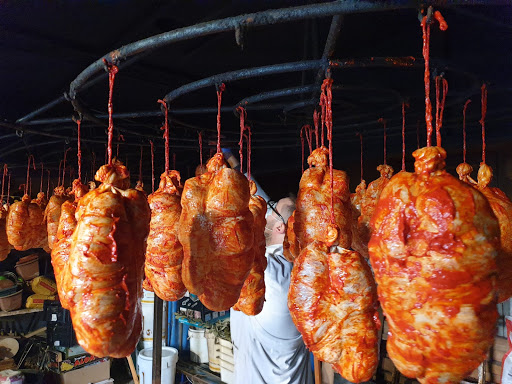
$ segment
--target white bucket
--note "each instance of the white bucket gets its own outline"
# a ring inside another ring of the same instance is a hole
[[[143,348],[153,348],[153,332],[154,310],[154,293],[143,289],[142,307],[143,325],[143,330],[141,339]],[[167,304],[164,300],[163,306],[162,325],[163,323],[162,336],[162,345],[165,345],[167,326],[167,312],[166,310]]]
[[[208,363],[208,349],[207,340],[205,337],[205,329],[195,329],[189,328],[188,335],[190,342],[190,357],[191,361],[198,363]]]
[[[178,360],[178,353],[177,349],[170,347],[162,347],[161,377],[161,384],[175,384],[176,364]],[[137,363],[138,370],[139,372],[140,384],[152,384],[152,372],[153,348],[147,348],[140,351],[138,356]]]
[[[204,333],[207,340],[208,351],[209,369],[215,372],[220,372],[220,363],[219,359],[220,353],[220,345],[217,341],[217,339],[214,333],[208,330]]]

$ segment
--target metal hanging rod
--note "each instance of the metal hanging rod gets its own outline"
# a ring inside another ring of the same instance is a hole
[[[104,70],[104,59],[110,62],[118,63],[126,59],[140,54],[146,51],[160,48],[169,44],[218,33],[232,31],[247,27],[269,25],[306,19],[351,13],[375,12],[408,8],[416,9],[418,4],[416,0],[391,0],[384,2],[372,2],[364,1],[339,1],[251,13],[202,23],[170,31],[128,44],[108,53],[97,60],[80,73],[70,85],[69,96],[73,101],[77,94],[87,81],[94,75]],[[467,2],[461,0],[452,2],[463,4]]]

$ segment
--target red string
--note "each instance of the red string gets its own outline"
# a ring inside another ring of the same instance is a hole
[[[62,185],[61,184],[60,182],[61,180],[61,173],[62,165],[63,161],[61,160],[59,163],[58,181],[58,186]]]
[[[104,58],[104,62],[107,67],[109,76],[109,88],[108,111],[109,118],[108,133],[108,143],[107,147],[108,159],[108,165],[112,164],[112,150],[113,128],[113,108],[112,99],[115,76],[118,72],[118,67],[112,63],[108,63]]]
[[[77,145],[78,151],[77,155],[78,159],[78,178],[81,182],[81,171],[82,161],[81,142],[81,121],[79,118],[77,121],[77,136],[78,134],[77,141]]]
[[[223,83],[218,87],[217,94],[218,107],[217,120],[217,136],[218,134],[217,141],[217,153],[221,153],[220,135],[221,129],[220,118],[221,120],[221,108],[222,94],[225,89],[225,84]]]
[[[140,148],[140,152],[139,169],[139,181],[142,182],[142,169],[143,151],[143,147],[141,144]]]
[[[240,123],[240,133],[239,148],[240,168],[240,172],[243,173],[243,138],[244,130],[246,129],[245,122],[246,114],[246,110],[242,107],[240,106],[236,108],[239,113]]]
[[[423,54],[425,65],[424,79],[425,87],[425,114],[427,133],[427,147],[431,147],[431,137],[433,129],[432,124],[432,109],[430,97],[430,79],[429,62],[430,40],[430,23],[427,22],[427,15],[422,18],[421,24],[423,35]]]
[[[33,168],[34,170],[36,169],[33,155],[29,155],[28,157],[27,174],[25,188],[25,192],[24,190],[25,195],[28,194],[29,189],[30,173],[30,166],[32,161]]]
[[[92,165],[91,173],[93,180],[94,178],[96,163],[96,156],[94,150],[91,155],[92,155],[92,162],[91,166]]]
[[[387,153],[386,146],[387,148],[386,141],[387,143],[386,125],[386,120],[383,118],[379,118],[378,122],[383,124],[383,129],[384,147],[384,165],[388,164],[387,163]]]
[[[66,162],[67,154],[71,149],[72,148],[67,148],[64,154],[63,164],[62,175],[62,186],[64,186],[65,182],[65,178]]]
[[[316,148],[320,147],[319,146],[319,121],[318,112],[315,108],[315,110],[313,114],[313,118],[315,130],[316,144]]]
[[[47,171],[48,175],[47,186],[47,199],[49,199],[50,187],[50,175],[51,173],[49,169]]]
[[[164,124],[160,129],[164,131],[164,133],[163,137],[165,141],[165,173],[167,174],[169,171],[169,132],[168,113],[168,109],[167,105],[165,101],[160,99],[159,98],[158,103],[162,104],[164,108]]]
[[[42,192],[43,184],[44,167],[44,166],[42,162],[41,163],[41,175],[40,188],[40,192]]]
[[[485,121],[487,110],[487,89],[486,84],[483,84],[481,88],[481,116],[480,123],[482,127],[482,162],[485,163],[486,161],[486,154],[485,133]]]
[[[116,146],[116,158],[120,159],[119,158],[119,146],[121,141],[124,142],[125,140],[123,135],[121,134],[119,134],[118,137],[118,142]]]
[[[312,147],[312,129],[310,125],[306,125],[305,127],[307,143],[308,143],[309,153],[311,154],[313,150]]]
[[[151,172],[152,188],[152,192],[154,192],[154,185],[155,181],[154,172],[154,146],[153,141],[150,141],[151,151]]]
[[[11,179],[11,173],[9,173],[8,183],[7,198],[7,203],[9,207],[10,205],[10,195]]]
[[[402,171],[405,171],[405,153],[406,155],[405,140],[405,102],[402,102]]]
[[[436,136],[436,145],[440,147],[441,145],[441,135],[440,133],[442,125],[446,98],[446,95],[448,91],[448,84],[447,80],[440,76],[436,76]],[[442,89],[442,98],[440,97],[441,87]]]
[[[320,96],[321,117],[321,127],[320,125],[321,133],[321,146],[324,146],[324,126],[326,118],[325,114],[326,112],[326,101],[325,99],[326,97],[322,90],[322,94]]]
[[[300,130],[301,149],[301,165],[302,173],[304,173],[304,144],[303,129]]]
[[[7,164],[4,164],[3,170],[2,183],[1,200],[1,204],[3,204],[4,195],[5,189],[5,177],[6,177],[8,172],[8,168]]]
[[[250,126],[246,125],[245,129],[247,132],[246,136],[245,134],[247,145],[247,170],[248,168],[247,177],[249,181],[251,178],[251,161],[252,143],[251,145],[252,139],[252,134]]]
[[[202,169],[203,163],[203,141],[202,132],[199,132],[198,135],[199,147],[200,163]]]
[[[466,114],[467,108],[469,104],[471,101],[469,98],[465,103],[463,109],[463,161],[465,164],[466,160]]]
[[[416,131],[417,145],[417,149],[421,148],[420,147],[420,136],[419,138],[420,134],[419,132],[420,124],[420,120],[417,121]]]
[[[327,133],[327,138],[329,141],[329,161],[331,184],[331,224],[335,224],[334,213],[334,190],[333,167],[333,142],[332,131],[333,127],[332,118],[332,79],[326,78],[322,85],[322,92],[325,96],[325,122]]]
[[[357,133],[360,139],[360,176],[360,180],[362,183],[363,179],[363,136],[361,133]]]
[[[425,114],[427,133],[427,147],[431,147],[431,136],[433,131],[432,122],[432,107],[430,97],[430,74],[429,67],[430,45],[430,24],[427,20],[428,16],[424,16],[422,19],[421,24],[423,35],[423,54],[425,65],[424,81],[425,83]],[[434,17],[439,23],[439,27],[443,32],[449,27],[440,12],[434,12]],[[437,131],[436,133],[436,139],[437,137]]]

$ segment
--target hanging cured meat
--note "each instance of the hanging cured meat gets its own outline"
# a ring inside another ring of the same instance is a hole
[[[221,97],[224,83],[217,92],[218,107],[217,120],[217,153],[207,162],[206,172],[185,182],[181,200],[182,208],[179,226],[179,240],[182,244],[184,253],[182,279],[188,291],[198,296],[202,303],[208,308],[215,311],[227,310],[237,302],[243,285],[253,265],[254,255],[252,249],[254,237],[253,230],[254,217],[249,208],[250,192],[249,183],[245,176],[239,172],[228,167],[221,152],[220,139],[220,119]]]
[[[334,170],[332,166],[332,153],[331,80],[326,79],[322,88],[327,93],[326,102],[327,109],[326,124],[330,150],[321,147],[313,151],[308,161],[313,167],[304,172],[300,184],[294,226],[296,236],[299,241],[300,253],[294,261],[288,298],[288,304],[291,316],[307,347],[320,360],[330,363],[345,378],[352,382],[359,382],[371,379],[377,367],[378,361],[378,331],[380,324],[377,312],[377,295],[370,268],[364,258],[356,252],[347,249],[351,242],[351,219],[352,211],[348,186],[349,182],[347,175],[343,172]],[[327,155],[331,164],[327,167]]]
[[[478,182],[476,186],[481,193],[486,197],[494,214],[498,220],[500,229],[500,246],[496,261],[498,268],[498,302],[503,302],[512,296],[512,203],[505,193],[498,188],[493,188],[488,186],[493,176],[492,168],[483,162],[478,170]]]
[[[9,243],[6,231],[6,221],[8,214],[8,210],[3,207],[0,207],[0,261],[5,260],[9,254],[13,246]]]
[[[292,217],[292,224],[288,223],[287,238],[288,244],[285,256],[292,261],[313,241],[323,241],[329,221],[329,216],[330,198],[331,179],[328,166],[328,150],[325,146],[314,150],[308,158],[309,169],[304,172],[300,181],[295,210]],[[340,231],[339,245],[344,248],[349,248],[351,243],[351,226],[352,214],[350,204],[348,177],[345,172],[333,169],[334,193],[334,215],[336,223]]]
[[[180,174],[177,170],[169,170],[169,135],[168,112],[166,103],[159,99],[159,102],[165,107],[165,123],[163,127],[165,143],[165,171],[162,175],[158,190],[150,195],[148,200],[151,211],[150,231],[148,236],[145,265],[145,274],[144,289],[153,291],[162,299],[168,301],[175,301],[183,297],[186,292],[181,276],[182,272],[183,249],[178,239],[178,225],[182,209],[180,203],[181,195]]]
[[[496,261],[498,268],[498,302],[503,302],[512,296],[512,202],[500,188],[488,187],[493,177],[493,171],[491,167],[485,163],[485,122],[486,106],[487,102],[486,97],[486,90],[485,85],[482,88],[482,117],[481,121],[482,127],[482,138],[483,142],[482,161],[480,165],[476,182],[469,176],[474,169],[465,162],[465,129],[464,132],[464,162],[457,167],[457,171],[460,179],[477,188],[487,199],[495,216],[498,220],[500,229],[500,246]],[[466,104],[464,110],[464,122],[465,120],[465,114]]]
[[[371,379],[377,367],[378,361],[378,341],[377,334],[380,326],[376,309],[377,303],[376,290],[371,271],[365,260],[357,253],[335,245],[330,245],[329,237],[336,239],[337,229],[333,228],[332,233],[323,241],[314,241],[303,250],[295,261],[292,273],[289,294],[289,306],[293,321],[299,330],[308,349],[320,360],[330,363],[345,378],[355,383]]]
[[[30,201],[29,195],[24,195],[21,201],[15,202],[10,208],[7,217],[6,231],[9,242],[16,250],[22,251],[34,248],[42,248],[48,252],[48,241],[45,222],[44,218],[44,214],[39,205]]]
[[[353,233],[352,242],[352,248],[368,259],[368,244],[371,234],[370,225],[370,221],[380,197],[382,191],[389,181],[394,172],[391,166],[384,164],[378,166],[377,169],[380,173],[380,177],[369,184],[364,193],[359,192],[360,196],[360,211],[361,213],[357,220],[357,231]],[[356,188],[356,197],[358,193]]]
[[[119,161],[115,161],[110,165],[104,165],[98,171],[95,178],[101,185],[80,199],[76,212],[77,226],[72,236],[69,258],[62,277],[62,289],[65,293],[65,300],[69,307],[78,342],[84,349],[95,356],[124,357],[132,353],[139,338],[142,326],[140,300],[142,293],[144,254],[149,227],[150,211],[143,193],[134,189],[129,189],[129,172]]]
[[[371,233],[369,222],[372,216],[381,193],[391,177],[394,171],[392,167],[386,164],[386,121],[383,119],[379,119],[379,122],[383,123],[384,131],[384,164],[378,166],[377,169],[380,173],[380,177],[369,184],[367,188],[363,189],[365,187],[364,180],[359,184],[356,190],[355,196],[352,197],[352,203],[356,211],[359,212],[359,216],[354,221],[355,230],[352,235],[352,249],[358,252],[366,258],[368,258],[368,243],[370,239]]]
[[[208,161],[206,173],[190,179],[185,182],[181,203],[182,209],[179,226],[179,240],[183,247],[184,255],[182,275],[183,281],[189,292],[197,295],[205,306],[214,311],[227,310],[237,302],[244,282],[253,264],[253,216],[249,208],[250,191],[248,182],[244,175],[228,167],[224,160],[223,155],[219,152]]]
[[[45,214],[47,225],[48,241],[48,245],[51,250],[57,241],[57,233],[61,211],[62,204],[70,199],[69,195],[67,195],[64,186],[60,185],[54,189],[54,193],[51,197],[46,207]]]
[[[496,303],[496,253],[499,246],[499,226],[486,199],[479,191],[448,174],[445,169],[446,151],[441,147],[440,124],[436,126],[437,147],[431,146],[432,120],[429,94],[428,39],[430,27],[425,16],[421,22],[424,38],[427,147],[414,151],[415,173],[400,172],[391,179],[382,192],[370,224],[372,231],[369,247],[370,258],[378,288],[379,299],[389,325],[387,351],[395,366],[407,377],[416,378],[422,383],[457,383],[483,361],[493,341],[497,316]],[[434,15],[443,29],[447,25],[437,11]]]
[[[74,195],[74,201],[67,200],[60,206],[60,216],[56,236],[55,243],[52,249],[51,256],[51,260],[54,272],[59,298],[63,308],[69,309],[69,305],[67,301],[67,297],[63,288],[62,279],[69,256],[71,246],[72,236],[77,223],[75,214],[78,202],[87,192],[88,188],[77,179],[72,182],[72,195]]]
[[[265,299],[265,287],[264,272],[267,266],[267,260],[265,255],[266,249],[266,243],[265,234],[267,203],[261,196],[256,196],[257,188],[255,182],[251,180],[251,170],[250,166],[251,154],[251,131],[249,126],[245,126],[245,110],[239,106],[240,112],[240,170],[242,173],[243,159],[242,150],[243,142],[243,138],[247,137],[247,150],[248,154],[247,167],[247,177],[249,181],[251,197],[249,203],[249,207],[254,219],[253,233],[254,231],[254,240],[252,248],[254,261],[250,272],[244,283],[238,300],[233,309],[241,311],[245,314],[251,316],[257,315],[262,311]],[[247,129],[247,135],[243,134]]]
[[[252,248],[254,255],[254,261],[248,277],[246,279],[243,286],[238,300],[233,309],[241,311],[245,314],[251,316],[257,315],[263,308],[265,297],[265,289],[264,272],[267,266],[267,260],[265,255],[266,245],[264,231],[266,223],[266,218],[265,218],[267,206],[265,200],[260,196],[255,195],[257,188],[255,183],[251,180],[250,182],[251,192],[251,197],[249,203],[249,208],[254,218],[254,242]]]
[[[147,241],[145,269],[146,279],[144,283],[144,288],[153,291],[162,299],[168,301],[175,301],[181,298],[187,292],[181,277],[183,254],[183,249],[178,239],[178,227],[181,211],[179,187],[180,181],[180,173],[173,170],[162,173],[159,187],[156,192],[152,193],[148,199],[151,212],[150,230]]]
[[[6,177],[8,174],[7,164],[4,164],[3,174],[2,179],[2,192],[0,200],[0,261],[5,260],[11,251],[12,247],[8,240],[6,230],[6,222],[8,214],[9,209],[9,205],[3,203],[4,199],[5,185]],[[7,202],[9,198],[9,193],[8,191]]]
[[[78,343],[89,353],[95,356],[125,357],[132,353],[139,339],[142,327],[141,302],[146,238],[149,232],[150,210],[143,192],[130,188],[129,172],[121,162],[112,159],[113,122],[112,117],[112,90],[117,67],[108,64],[110,86],[108,107],[109,115],[108,142],[107,148],[108,164],[104,165],[96,172],[95,179],[102,184],[95,189],[89,192],[79,200],[76,212],[77,224],[72,236],[69,258],[62,274],[61,284],[71,316]]]
[[[407,377],[416,377],[422,383],[457,383],[484,359],[488,349],[492,345],[497,314],[495,294],[496,271],[495,258],[499,233],[498,225],[485,198],[475,189],[449,175],[444,169],[446,153],[441,147],[426,147],[415,151],[415,173],[401,172],[394,176],[383,191],[371,222],[372,236],[369,245],[370,259],[378,286],[379,298],[390,329],[387,344],[387,350],[396,367]]]
[[[44,213],[40,206],[35,202],[31,200],[28,194],[29,176],[29,172],[31,161],[34,157],[30,156],[28,161],[27,174],[27,181],[25,185],[25,193],[21,200],[12,204],[7,215],[6,230],[9,243],[17,250],[22,251],[34,248],[42,248],[46,251],[49,251],[48,246],[48,241]]]

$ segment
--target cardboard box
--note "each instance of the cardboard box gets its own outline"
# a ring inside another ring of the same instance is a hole
[[[87,353],[80,355],[67,358],[64,356],[62,352],[56,351],[50,351],[49,354],[49,359],[48,368],[53,371],[57,373],[62,373],[71,371],[76,370],[94,363],[108,361],[109,359],[108,357],[102,358],[98,358]]]
[[[58,375],[58,382],[61,384],[87,384],[100,382],[106,380],[110,379],[110,361],[108,358],[106,361],[102,361],[83,367],[79,369],[75,369],[68,372],[61,373]]]

